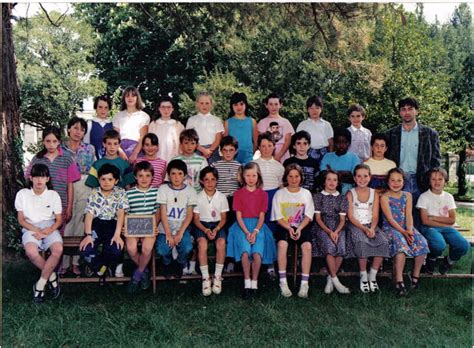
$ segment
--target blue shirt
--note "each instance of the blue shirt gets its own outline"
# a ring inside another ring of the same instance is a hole
[[[334,152],[327,153],[322,159],[320,167],[321,171],[327,170],[328,165],[333,170],[338,171],[349,171],[352,173],[357,165],[360,164],[360,160],[357,155],[347,150],[346,154],[339,156]],[[347,183],[342,183],[342,193],[343,195],[352,188],[352,185]]]
[[[409,131],[406,131],[402,125],[401,132],[400,167],[404,172],[413,174],[417,172],[417,162],[419,142],[419,128],[417,122],[415,127]]]

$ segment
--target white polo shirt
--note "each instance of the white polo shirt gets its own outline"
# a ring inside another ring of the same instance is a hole
[[[297,132],[303,130],[309,133],[311,137],[311,142],[310,147],[314,149],[318,149],[330,146],[328,140],[334,136],[333,128],[329,122],[321,118],[319,120],[315,121],[311,119],[307,119],[299,123],[297,128]]]
[[[41,195],[36,195],[32,189],[28,189],[24,188],[18,192],[15,199],[15,209],[18,211],[22,211],[27,222],[33,224],[50,220],[54,220],[56,214],[62,214],[62,209],[61,200],[59,195],[56,191],[46,189]]]
[[[263,184],[263,190],[268,190],[275,189],[279,188],[282,184],[282,180],[284,172],[284,168],[282,164],[274,159],[267,160],[260,158],[253,161],[259,165],[262,174]]]
[[[225,195],[220,192],[216,190],[215,194],[211,197],[208,196],[204,190],[197,195],[197,204],[192,211],[199,214],[200,221],[209,222],[217,222],[221,220],[221,213],[230,211],[229,210],[228,202]]]
[[[196,115],[189,118],[186,125],[186,129],[194,128],[198,134],[199,138],[199,144],[204,145],[211,145],[214,141],[217,133],[223,133],[224,129],[222,120],[215,116],[209,113],[205,114],[200,113]]]

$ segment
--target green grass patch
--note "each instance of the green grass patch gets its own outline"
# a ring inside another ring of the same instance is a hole
[[[474,218],[472,209],[471,209],[467,207],[458,207],[456,210],[456,221],[460,226],[464,228],[469,229],[469,232],[463,234],[467,236],[471,236],[473,235],[474,227]]]
[[[179,285],[177,281],[159,282],[156,296],[150,290],[133,296],[126,294],[126,286],[89,284],[63,284],[61,297],[54,301],[48,300],[39,307],[32,303],[32,285],[39,274],[29,262],[23,261],[4,264],[3,283],[3,346],[8,347],[51,347],[172,346],[198,347],[205,346],[325,346],[424,347],[441,346],[464,347],[471,345],[472,315],[472,281],[467,279],[421,279],[421,289],[402,299],[395,296],[389,279],[380,279],[381,294],[363,294],[358,291],[358,278],[340,278],[354,292],[348,296],[323,294],[324,278],[318,277],[311,278],[309,299],[305,300],[294,297],[287,299],[280,297],[277,282],[261,281],[258,297],[250,301],[243,301],[240,296],[242,279],[226,279],[223,284],[223,294],[206,298],[201,295],[201,284],[198,280]],[[452,272],[470,273],[472,253],[455,266]]]

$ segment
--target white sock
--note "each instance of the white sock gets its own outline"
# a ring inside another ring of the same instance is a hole
[[[196,261],[190,261],[189,264],[189,271],[190,273],[195,272]]]
[[[246,289],[250,289],[251,287],[251,280],[249,279],[244,279],[244,288]]]
[[[55,280],[57,280],[57,274],[54,272],[52,272],[48,280],[50,281],[48,282],[51,282]],[[57,287],[57,284],[56,285]]]
[[[47,279],[45,279],[41,277],[40,277],[35,286],[37,290],[43,291],[45,287],[45,286],[47,283]]]
[[[209,277],[208,265],[204,265],[206,266],[200,266],[200,269],[202,276],[203,279],[208,279]]]
[[[373,268],[371,268],[369,274],[369,280],[372,281],[376,281],[376,278],[378,270],[377,270]]]
[[[361,279],[363,282],[367,282],[368,280],[368,278],[367,271],[361,271],[360,274]]]
[[[251,280],[251,289],[258,289],[258,281],[256,280]]]
[[[220,264],[216,263],[215,268],[215,276],[216,278],[220,278],[221,277],[224,266],[224,264]]]

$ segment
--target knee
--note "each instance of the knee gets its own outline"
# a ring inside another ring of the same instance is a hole
[[[225,250],[225,239],[223,238],[219,238],[218,240],[217,238],[216,245],[216,249],[219,250]]]
[[[452,246],[454,248],[452,249],[457,249],[458,251],[462,256],[468,253],[470,247],[470,243],[463,237],[459,237],[459,242]]]
[[[208,247],[208,244],[206,238],[202,237],[198,239],[198,247],[199,251],[207,251]]]
[[[310,242],[306,242],[301,245],[301,249],[303,253],[307,253],[309,252],[310,254],[312,250],[312,246]]]
[[[127,244],[126,249],[127,249],[127,253],[131,256],[132,256],[136,255],[138,251],[137,246],[136,244]],[[144,245],[142,245],[142,248],[144,248]]]
[[[152,253],[153,248],[153,244],[143,243],[142,246],[142,254],[144,254],[148,255]]]
[[[446,247],[446,243],[444,239],[442,238],[431,238],[433,239],[428,239],[428,243],[432,253],[435,252],[442,252]]]
[[[62,255],[63,251],[63,245],[60,243],[54,243],[50,248],[51,256],[59,258]]]
[[[28,258],[31,259],[37,258],[39,256],[39,252],[37,247],[35,246],[29,246],[25,248],[25,253]],[[32,244],[31,242],[30,244]]]

